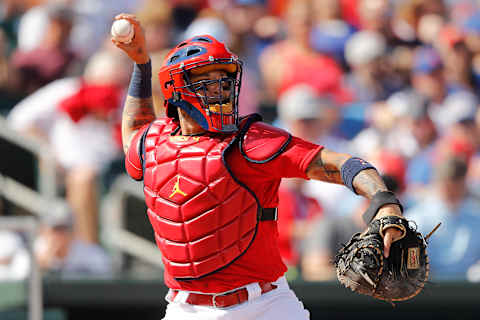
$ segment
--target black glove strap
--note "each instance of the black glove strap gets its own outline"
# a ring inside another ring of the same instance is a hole
[[[368,225],[374,218],[378,211],[381,207],[387,204],[394,204],[399,205],[401,211],[403,212],[403,208],[401,204],[393,192],[387,191],[380,191],[375,194],[371,200],[370,205],[367,210],[363,214],[363,218],[364,222]]]

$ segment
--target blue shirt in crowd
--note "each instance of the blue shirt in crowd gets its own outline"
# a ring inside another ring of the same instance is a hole
[[[452,210],[446,204],[438,195],[431,194],[404,213],[407,218],[416,222],[418,226],[418,230],[424,235],[428,234],[440,221],[443,225],[431,236],[427,250],[430,259],[432,279],[443,279],[462,280],[466,279],[466,273],[468,268],[480,260],[480,202],[473,197],[467,196],[457,208]]]

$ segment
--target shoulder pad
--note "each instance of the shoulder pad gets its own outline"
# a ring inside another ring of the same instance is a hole
[[[275,158],[284,151],[287,146],[292,139],[291,134],[284,130],[267,124],[263,122],[254,122],[249,128],[245,135],[241,137],[240,147],[240,151],[247,160],[254,163],[265,163]]]

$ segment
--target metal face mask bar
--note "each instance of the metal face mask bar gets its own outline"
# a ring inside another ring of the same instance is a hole
[[[227,73],[227,76],[219,79],[212,79],[200,80],[193,83],[190,79],[189,69],[185,70],[188,65],[183,65],[184,69],[176,71],[183,73],[185,86],[174,86],[175,91],[180,92],[184,96],[188,96],[196,99],[199,105],[204,109],[211,127],[222,132],[231,132],[237,130],[238,112],[238,98],[241,85],[241,77],[242,73],[240,68],[239,72],[231,73]],[[229,64],[233,61],[229,59]]]
[[[237,110],[235,102],[235,88],[237,85],[235,79],[228,77],[222,77],[224,78],[213,80],[202,80],[194,82],[187,86],[190,91],[195,95],[205,110],[207,117],[209,115],[210,125],[218,130],[223,131],[225,130],[224,125],[235,124],[235,120],[237,117]]]
[[[199,38],[193,38],[177,46],[167,57],[159,73],[159,77],[166,100],[167,115],[174,118],[178,117],[175,108],[179,107],[185,110],[189,116],[202,126],[205,130],[215,132],[232,133],[238,130],[238,106],[239,94],[241,86],[242,68],[243,63],[221,43],[208,36],[203,36]],[[223,71],[227,74],[220,75],[221,79],[194,77],[213,71]],[[191,81],[196,78],[200,81]]]

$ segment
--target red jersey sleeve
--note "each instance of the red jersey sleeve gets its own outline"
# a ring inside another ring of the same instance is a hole
[[[308,179],[306,172],[308,166],[314,158],[323,147],[294,136],[292,136],[288,144],[271,160],[260,163],[255,163],[244,158],[243,156],[235,157],[234,163],[235,161],[234,167],[241,167],[239,175],[242,176],[249,176],[262,180],[277,180],[283,178],[299,178]]]
[[[264,164],[265,168],[272,177],[277,178],[291,178],[295,177],[308,179],[306,172],[308,166],[318,153],[324,147],[294,136],[283,152],[271,161]]]
[[[278,204],[278,188],[282,178],[299,178],[308,179],[306,172],[308,166],[323,147],[318,145],[293,136],[286,147],[273,159],[269,161],[261,163],[255,163],[248,160],[242,155],[238,148],[234,149],[227,159],[230,167],[235,176],[255,193],[263,207],[276,207]]]
[[[143,179],[143,161],[142,150],[143,138],[146,131],[149,126],[147,125],[139,130],[135,135],[131,142],[128,150],[126,154],[125,162],[125,166],[126,170],[130,177],[135,180],[139,181]]]
[[[256,122],[251,125],[240,143],[240,153],[249,163],[263,165],[251,167],[256,171],[256,175],[262,175],[262,171],[266,178],[271,178],[275,179],[282,178],[297,177],[307,179],[305,172],[308,166],[315,156],[323,147],[294,136],[280,128],[272,126],[262,122]]]

